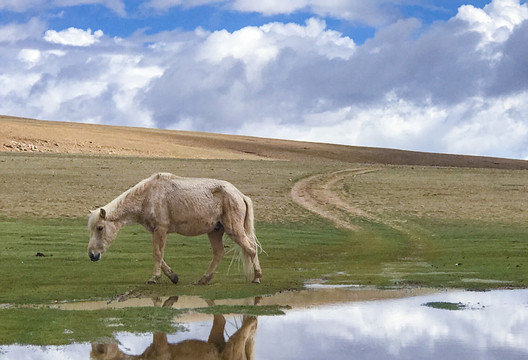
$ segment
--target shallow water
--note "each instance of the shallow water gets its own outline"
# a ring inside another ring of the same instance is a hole
[[[120,358],[124,355],[145,355],[155,347],[157,351],[171,351],[175,354],[191,343],[185,340],[198,339],[196,351],[217,350],[208,339],[221,334],[232,346],[250,350],[255,359],[424,359],[515,359],[528,358],[528,290],[505,290],[486,292],[439,292],[409,297],[365,301],[358,294],[363,290],[354,289],[347,294],[360,301],[345,300],[340,304],[302,306],[287,310],[285,316],[261,316],[257,317],[225,316],[206,316],[184,319],[187,331],[172,335],[116,333],[119,345],[83,344],[44,347],[15,345],[11,346],[0,346],[0,359],[59,359]],[[460,304],[463,310],[452,311],[425,306],[426,303],[443,303]]]

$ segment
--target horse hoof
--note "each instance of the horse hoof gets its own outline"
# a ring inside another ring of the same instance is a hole
[[[179,279],[178,275],[173,273],[170,277],[169,275],[169,277],[173,284],[177,284]]]
[[[157,284],[157,283],[160,278],[159,276],[154,276],[150,278],[147,282],[147,284],[152,285]]]
[[[213,275],[212,274],[210,275],[206,275],[202,276],[202,278],[198,281],[198,285],[207,285],[210,281],[212,279]]]

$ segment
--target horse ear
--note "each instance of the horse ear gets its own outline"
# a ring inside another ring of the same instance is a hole
[[[103,219],[107,218],[106,217],[106,212],[104,208],[101,208],[100,211],[100,217]]]

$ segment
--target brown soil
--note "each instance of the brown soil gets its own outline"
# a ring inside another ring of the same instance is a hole
[[[342,170],[326,174],[318,174],[298,181],[293,187],[291,191],[292,200],[310,211],[333,222],[337,227],[352,230],[358,230],[357,226],[350,223],[347,219],[349,217],[360,217],[373,220],[373,217],[362,210],[352,206],[348,203],[342,200],[342,196],[332,190],[335,184],[341,181],[348,176],[357,176],[376,171],[376,169],[363,169],[359,168],[355,169]]]
[[[144,157],[156,157],[206,159],[275,159],[307,162],[318,161],[334,161],[350,163],[416,165],[514,169],[528,169],[528,161],[485,157],[442,154],[327,144],[207,133],[84,124],[33,120],[0,115],[0,151],[9,152],[78,153],[87,154],[124,155]]]
[[[357,288],[329,288],[313,290],[287,291],[263,297],[258,300],[259,305],[269,306],[276,305],[297,309],[332,304],[392,299],[426,295],[435,293],[439,290],[427,288],[411,288],[388,290],[361,287]],[[115,301],[107,301],[75,302],[51,305],[55,308],[66,310],[87,310],[112,309],[134,307],[167,306],[178,309],[191,309],[204,308],[214,305],[243,306],[250,306],[255,304],[255,298],[207,300],[197,296],[179,296],[174,299],[156,298],[140,297],[125,298]],[[179,321],[202,319],[205,316],[192,313],[178,318]]]
[[[339,227],[356,230],[358,217],[396,227],[395,220],[405,213],[411,216],[433,216],[443,218],[469,218],[521,221],[526,216],[523,192],[528,188],[525,171],[513,171],[509,169],[528,169],[528,161],[479,157],[422,153],[403,151],[203,133],[42,121],[0,116],[0,213],[0,217],[35,216],[41,217],[86,216],[88,210],[103,205],[140,180],[160,170],[186,176],[222,178],[231,182],[253,199],[260,222],[309,220],[312,216],[306,209],[334,222]],[[439,166],[455,166],[460,168],[442,168],[427,166],[386,166],[382,164],[417,164]]]

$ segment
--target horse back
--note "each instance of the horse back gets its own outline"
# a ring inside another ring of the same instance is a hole
[[[218,222],[222,222],[228,216],[245,213],[244,196],[236,187],[227,181],[203,178],[187,178],[165,173],[161,173],[153,176],[145,198],[143,215],[152,228],[162,224],[168,227],[170,232],[177,232],[186,235],[196,235],[212,231]]]

